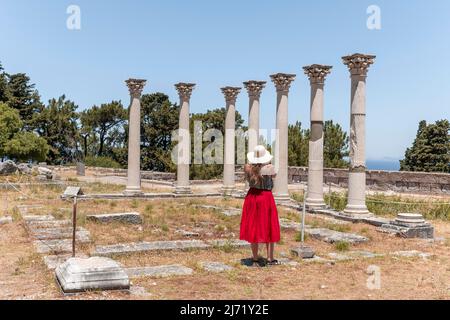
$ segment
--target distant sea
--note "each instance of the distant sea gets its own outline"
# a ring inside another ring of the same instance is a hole
[[[392,159],[386,160],[372,160],[368,159],[366,162],[367,168],[370,170],[381,170],[394,171],[398,171],[400,168],[400,164],[399,160],[390,160]]]

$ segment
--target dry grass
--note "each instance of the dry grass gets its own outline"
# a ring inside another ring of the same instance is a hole
[[[151,293],[148,299],[450,299],[449,266],[449,241],[431,243],[427,241],[415,239],[402,239],[377,232],[374,227],[363,224],[341,225],[307,215],[306,223],[313,226],[361,234],[371,239],[369,243],[358,245],[345,245],[345,250],[364,250],[384,254],[399,250],[417,250],[433,254],[437,257],[427,260],[420,259],[396,258],[390,256],[330,264],[306,263],[291,257],[299,266],[280,266],[260,269],[243,267],[238,264],[240,259],[250,256],[249,250],[230,248],[176,252],[158,252],[117,257],[118,261],[127,266],[153,266],[167,264],[182,264],[194,269],[194,275],[159,279],[145,277],[132,280],[133,284],[141,286]],[[227,217],[214,210],[198,208],[194,204],[216,205],[226,208],[241,208],[242,199],[200,199],[128,200],[98,200],[80,201],[78,207],[78,222],[89,230],[94,244],[79,247],[80,251],[89,254],[96,245],[126,242],[185,239],[175,231],[179,229],[200,232],[200,239],[225,238],[238,238],[240,217]],[[41,204],[43,209],[29,209],[30,214],[52,214],[59,219],[70,218],[72,204],[58,198],[63,188],[51,186],[32,186],[22,188],[20,193],[16,191],[2,191],[0,209],[15,217],[14,224],[0,226],[0,298],[58,299],[62,298],[54,283],[53,274],[47,270],[41,259],[35,252],[14,207],[20,204]],[[85,221],[86,214],[137,211],[144,217],[143,226],[136,226],[117,223],[104,225]],[[298,232],[283,229],[281,242],[276,248],[277,256],[283,255],[288,256],[290,248],[298,245]],[[382,290],[370,290],[365,286],[368,276],[366,272],[369,265],[376,265],[381,268]],[[219,261],[235,267],[232,271],[218,274],[205,272],[198,264],[202,261]],[[306,244],[312,246],[319,256],[324,257],[343,248],[306,237]],[[73,298],[90,299],[127,299],[135,297],[120,293],[88,293]],[[450,238],[450,222],[435,220],[436,236]],[[90,192],[115,192],[117,186],[95,183],[85,186]],[[300,213],[279,207],[279,216],[299,221]]]

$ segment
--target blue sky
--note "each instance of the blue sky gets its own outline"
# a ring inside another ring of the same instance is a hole
[[[332,72],[327,78],[325,90],[325,118],[335,120],[348,130],[350,106],[350,84],[349,73],[341,61],[341,56],[357,52],[374,54],[378,56],[367,76],[367,157],[372,159],[401,158],[414,138],[420,120],[434,121],[450,117],[450,66],[448,60],[450,53],[450,0],[421,1],[348,0],[344,1],[232,0],[223,1],[203,0],[147,0],[108,1],[104,0],[47,0],[40,1],[0,0],[0,61],[9,73],[26,72],[36,85],[44,101],[63,94],[78,104],[81,109],[113,100],[121,100],[126,106],[129,102],[128,91],[123,81],[130,77],[141,77],[148,80],[145,93],[161,91],[168,94],[173,102],[179,99],[173,85],[179,81],[197,83],[191,102],[191,112],[200,112],[225,105],[219,88],[227,85],[242,86],[242,82],[251,79],[269,81],[261,97],[261,128],[272,129],[275,125],[276,90],[268,78],[270,74],[279,72],[296,73],[298,78],[291,87],[289,106],[289,122],[301,121],[305,127],[309,125],[309,83],[301,67],[313,63],[334,65]],[[81,30],[74,31],[66,29],[67,7],[73,3],[81,8]],[[365,12],[370,4],[381,8],[381,30],[370,30],[365,26],[369,15]],[[248,96],[244,89],[237,100],[237,108],[247,120]]]

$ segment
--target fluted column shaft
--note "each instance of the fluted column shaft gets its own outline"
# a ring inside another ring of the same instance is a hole
[[[226,195],[230,195],[234,191],[235,187],[235,121],[236,107],[235,107],[237,96],[239,93],[241,88],[233,87],[226,87],[221,89],[225,97],[226,103],[225,131],[224,161],[223,184],[223,193]]]
[[[191,148],[190,125],[190,98],[195,85],[191,83],[179,83],[175,85],[178,92],[180,100],[179,128],[178,132],[177,175],[177,181],[175,191],[178,194],[187,194],[192,193],[189,180],[189,168],[191,157]]]
[[[262,81],[252,81],[254,80],[243,83],[248,92],[249,96],[249,108],[248,131],[248,152],[252,152],[259,143],[260,117],[260,96],[262,91],[265,86],[266,82]]]
[[[321,207],[325,206],[323,195],[323,170],[324,158],[323,154],[324,136],[323,128],[324,120],[323,113],[324,115],[324,94],[323,92],[325,79],[326,75],[330,73],[331,66],[315,65],[304,67],[305,73],[310,78],[311,92],[310,121],[311,122],[310,133],[309,150],[308,181],[307,192],[305,202],[310,207]]]
[[[129,124],[128,147],[128,157],[127,184],[125,193],[131,195],[143,193],[141,191],[140,157],[140,133],[141,111],[141,105],[140,100],[142,91],[147,81],[139,79],[130,79],[126,81],[129,88],[131,99],[129,110]]]
[[[348,203],[343,212],[350,214],[368,214],[369,212],[366,206],[365,194],[366,188],[366,172],[365,149],[365,136],[366,100],[366,79],[368,68],[373,62],[375,56],[356,54],[351,56],[343,57],[344,64],[348,65],[351,76],[351,109],[350,132],[350,163],[348,187]]]
[[[295,75],[287,74],[276,74],[271,76],[272,80],[275,84],[277,91],[276,129],[277,133],[274,156],[275,156],[275,166],[277,173],[274,183],[273,192],[276,200],[281,201],[285,201],[290,200],[288,186],[288,95],[291,82],[295,80]]]

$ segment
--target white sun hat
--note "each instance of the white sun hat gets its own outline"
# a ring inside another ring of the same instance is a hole
[[[269,151],[267,151],[265,147],[261,145],[259,145],[255,147],[253,152],[249,152],[247,155],[247,158],[250,164],[267,164],[271,162],[273,158]]]

